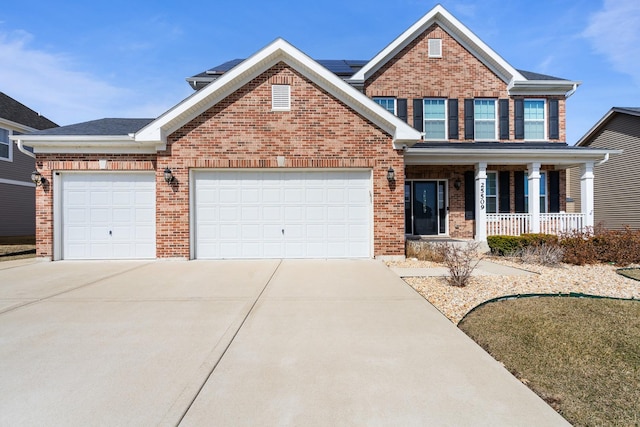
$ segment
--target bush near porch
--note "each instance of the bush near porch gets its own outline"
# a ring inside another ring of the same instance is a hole
[[[611,263],[622,266],[640,263],[640,230],[634,230],[628,227],[623,230],[609,230],[599,226],[593,230],[583,231],[574,231],[557,237],[543,234],[526,234],[519,236],[488,236],[487,241],[492,253],[496,255],[511,255],[528,247],[559,246],[563,252],[563,257],[562,261],[569,264],[580,265],[602,263]]]

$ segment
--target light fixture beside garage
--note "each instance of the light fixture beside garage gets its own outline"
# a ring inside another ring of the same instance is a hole
[[[390,183],[395,181],[395,172],[393,168],[391,167],[390,166],[387,172],[387,179]]]
[[[41,186],[46,183],[46,178],[43,177],[39,171],[35,170],[31,173],[31,179],[33,183],[37,186]]]
[[[164,171],[164,180],[168,183],[166,184],[171,184],[174,182],[175,178],[171,170],[167,167]]]

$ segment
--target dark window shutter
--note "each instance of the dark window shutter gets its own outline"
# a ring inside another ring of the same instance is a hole
[[[467,171],[464,173],[465,197],[465,220],[471,220],[475,219],[475,171]]]
[[[449,114],[448,121],[449,122],[448,135],[449,139],[459,139],[458,124],[458,99],[448,99],[448,116]]]
[[[510,213],[510,171],[501,171],[498,176],[499,194],[499,207],[498,209],[499,213]]]
[[[514,99],[514,122],[515,120],[514,127],[515,139],[524,139],[524,104],[523,99]]]
[[[559,107],[557,98],[548,100],[549,110],[549,139],[559,139]]]
[[[413,127],[417,130],[421,132],[423,131],[423,125],[424,121],[423,114],[423,99],[413,99]]]
[[[465,139],[474,139],[474,99],[464,99],[464,115],[465,135]]]
[[[499,99],[499,131],[500,139],[504,140],[509,139],[509,99]]]
[[[515,201],[515,209],[516,213],[522,213],[526,212],[525,208],[524,175],[524,171],[514,171],[514,179]]]
[[[400,99],[399,97],[396,101],[397,107],[397,116],[402,120],[405,122],[408,122],[407,111],[407,99]]]
[[[556,213],[560,211],[560,180],[559,171],[548,171],[548,181],[549,189],[548,187],[549,195],[549,213]]]

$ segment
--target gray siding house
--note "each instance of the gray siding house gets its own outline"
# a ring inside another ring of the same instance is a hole
[[[614,107],[588,132],[575,144],[580,147],[603,148],[622,150],[624,154],[612,155],[608,162],[594,165],[594,171],[598,177],[594,184],[594,218],[595,224],[601,224],[608,229],[623,229],[626,225],[636,229],[640,228],[640,108],[630,108]],[[569,210],[572,203],[578,210],[581,204],[580,193],[580,171],[575,167],[569,174],[567,193],[573,202],[567,205]]]
[[[35,159],[19,150],[9,137],[12,135],[27,134],[34,131],[58,127],[55,123],[32,110],[0,91],[0,219],[0,237],[13,236],[30,236],[35,234],[35,186],[30,179],[31,172],[35,169]]]

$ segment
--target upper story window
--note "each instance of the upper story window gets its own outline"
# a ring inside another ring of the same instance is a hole
[[[391,97],[375,97],[374,96],[373,101],[380,105],[384,108],[391,113],[395,115],[396,113],[396,99]]]
[[[442,40],[440,39],[429,39],[428,42],[428,54],[429,58],[441,58],[442,56]]]
[[[524,99],[524,137],[528,140],[545,140],[545,100],[534,100]]]
[[[446,114],[446,99],[423,99],[423,116],[424,124],[423,128],[425,140],[443,140],[447,139]]]
[[[282,84],[272,84],[272,111],[290,111],[291,105],[291,94],[290,85]]]
[[[10,132],[9,130],[0,128],[0,160],[4,160],[11,161],[12,159],[12,151],[11,142],[9,138]]]
[[[496,100],[490,99],[476,99],[474,102],[474,126],[475,134],[474,136],[476,140],[496,140],[497,121],[496,118]]]

